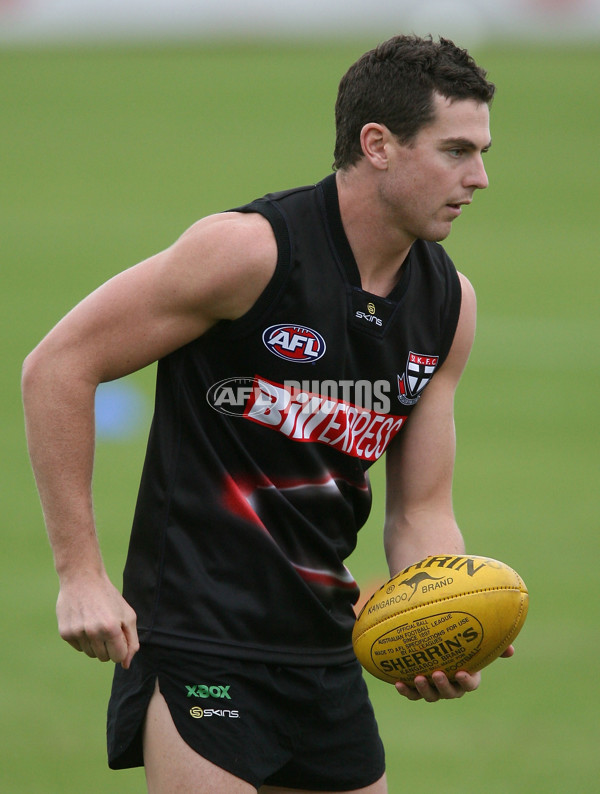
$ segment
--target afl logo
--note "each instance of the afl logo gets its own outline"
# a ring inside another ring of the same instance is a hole
[[[288,324],[280,324],[268,327],[263,333],[263,342],[270,351],[279,357],[286,360],[299,363],[314,362],[321,358],[326,350],[326,344],[322,336],[317,332],[307,327]]]
[[[207,401],[211,407],[219,413],[234,416],[243,416],[247,400],[250,398],[254,385],[254,378],[248,377],[236,377],[224,379],[212,385],[207,392],[206,397]]]

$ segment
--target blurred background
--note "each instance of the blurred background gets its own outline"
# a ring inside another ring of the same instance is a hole
[[[405,703],[386,683],[368,679],[388,753],[390,793],[415,789],[460,792],[473,787],[488,793],[597,792],[600,777],[597,668],[600,651],[598,475],[599,281],[600,0],[381,0],[374,6],[361,0],[218,1],[165,0],[0,0],[0,321],[2,353],[0,372],[1,627],[0,674],[0,790],[9,794],[57,794],[144,791],[143,771],[110,772],[105,764],[104,719],[112,669],[76,653],[57,636],[54,612],[57,584],[25,447],[19,385],[22,358],[69,308],[111,275],[167,246],[200,216],[241,204],[267,192],[317,181],[331,171],[334,134],[333,109],[339,78],[361,53],[397,32],[444,35],[469,48],[499,88],[492,111],[493,148],[486,160],[491,185],[457,222],[445,248],[479,293],[479,323],[474,352],[457,397],[458,452],[454,504],[470,552],[500,558],[520,571],[531,592],[530,612],[513,660],[499,660],[486,671],[480,692],[454,703]],[[96,513],[107,569],[119,585],[152,406],[153,367],[100,389],[97,402]],[[349,565],[367,594],[386,573],[381,545],[383,502],[381,465],[373,467],[374,509]]]

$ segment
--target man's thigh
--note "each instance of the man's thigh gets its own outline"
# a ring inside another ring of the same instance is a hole
[[[262,786],[259,790],[259,794],[388,794],[387,784],[385,774],[379,781],[369,786],[344,792],[319,792],[287,788],[283,788],[270,786]]]
[[[143,739],[145,772],[149,794],[207,794],[250,794],[256,792],[255,787],[215,765],[194,751],[181,737],[174,724],[166,702],[160,692],[157,684],[148,708],[145,722]]]
[[[126,703],[113,717],[113,744],[127,761],[146,764],[150,791],[251,792],[263,787],[266,792],[309,790],[313,792],[346,791],[385,794],[383,751],[359,663],[324,668],[284,667],[145,647],[137,656],[141,672],[132,682],[131,693],[122,681],[115,700]],[[136,724],[140,726],[138,746],[133,754]],[[149,700],[145,729],[141,730]],[[206,788],[199,788],[200,781],[209,781]],[[114,769],[126,765],[114,762]],[[139,718],[141,697],[143,712]]]
[[[149,794],[252,794],[257,791],[254,786],[227,772],[204,758],[196,752],[182,739],[173,722],[167,704],[160,692],[157,684],[148,708],[145,722],[143,739],[146,780]],[[349,792],[339,792],[336,794],[388,794],[385,776],[372,785]],[[332,792],[319,792],[269,786],[262,786],[259,790],[260,794],[335,794]]]

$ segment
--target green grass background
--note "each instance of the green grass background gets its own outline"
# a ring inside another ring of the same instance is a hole
[[[477,288],[480,321],[475,348],[457,398],[458,453],[454,504],[471,552],[498,557],[517,568],[531,589],[530,613],[513,660],[501,660],[487,670],[479,692],[454,703],[406,703],[381,681],[369,681],[387,747],[391,793],[413,790],[484,791],[488,794],[597,791],[600,776],[598,659],[600,652],[598,476],[598,298],[599,232],[600,47],[492,46],[473,50],[499,88],[492,115],[493,150],[486,156],[491,185],[456,224],[446,248]],[[19,391],[20,364],[25,355],[64,312],[107,277],[170,244],[195,219],[277,189],[312,182],[329,173],[333,146],[333,106],[338,79],[350,63],[374,41],[291,44],[266,43],[100,48],[0,49],[0,244],[2,365],[0,369],[1,491],[0,789],[11,794],[144,791],[142,770],[109,773],[104,758],[104,714],[111,669],[72,651],[56,634],[54,612],[57,584],[25,449]],[[107,568],[119,584],[145,441],[142,433],[131,439],[97,444],[96,509]],[[385,572],[381,548],[382,480],[379,465],[372,474],[377,500],[350,567],[366,586]],[[153,369],[132,377],[147,398],[149,422]]]

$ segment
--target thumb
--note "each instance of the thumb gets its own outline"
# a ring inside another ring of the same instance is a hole
[[[140,646],[135,619],[132,624],[124,624],[123,629],[123,633],[127,646],[126,654],[121,663],[123,669],[129,669],[132,659],[139,649]]]

